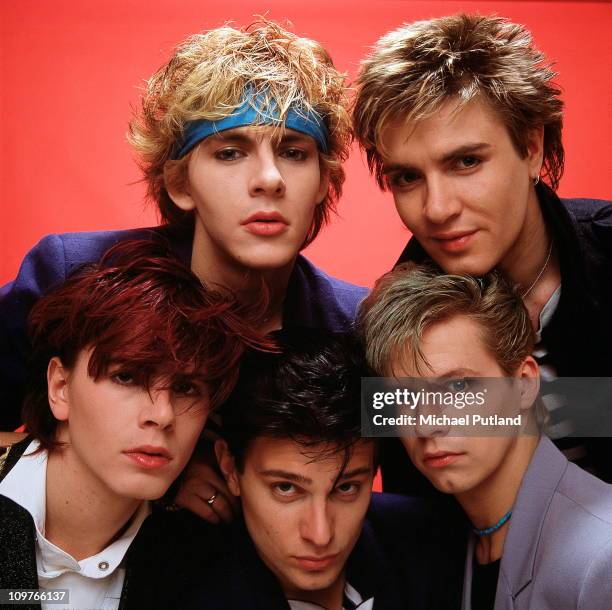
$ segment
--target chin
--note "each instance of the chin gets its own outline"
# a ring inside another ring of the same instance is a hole
[[[335,582],[338,577],[338,573],[329,571],[317,574],[304,575],[295,583],[295,587],[304,591],[316,591],[328,588],[330,586]]]
[[[254,256],[246,259],[245,266],[251,269],[259,271],[271,271],[284,268],[293,263],[298,253],[293,251],[290,253],[268,254],[260,256]]]
[[[439,257],[433,260],[443,269],[445,273],[454,274],[462,274],[476,276],[482,276],[491,271],[495,265],[491,262],[471,257],[464,257],[451,258],[445,257]]]
[[[169,485],[159,483],[155,484],[150,484],[139,482],[136,484],[126,484],[119,486],[115,486],[114,490],[117,494],[119,496],[141,501],[151,501],[160,499],[166,493],[169,488]]]

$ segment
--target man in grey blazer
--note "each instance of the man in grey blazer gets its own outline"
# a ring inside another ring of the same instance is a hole
[[[443,275],[433,266],[407,264],[384,276],[363,304],[359,322],[365,339],[368,361],[378,374],[397,377],[433,377],[439,385],[459,397],[488,387],[487,413],[512,412],[513,417],[488,429],[462,426],[459,415],[465,416],[465,411],[444,410],[455,417],[427,427],[416,410],[416,426],[403,432],[402,441],[413,463],[439,491],[454,495],[470,522],[472,530],[467,551],[462,604],[463,610],[565,610],[574,609],[603,610],[612,608],[612,487],[571,463],[539,430],[547,415],[538,396],[539,369],[532,355],[534,333],[520,295],[497,273],[490,273],[479,279],[458,275]]]

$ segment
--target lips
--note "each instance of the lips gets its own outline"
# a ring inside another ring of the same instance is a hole
[[[321,556],[323,557],[310,556],[294,557],[301,568],[307,571],[315,572],[324,570],[335,562],[339,554],[333,554],[335,555]]]
[[[433,453],[428,453],[424,455],[423,461],[426,466],[434,468],[441,468],[449,465],[457,461],[460,457],[464,455],[463,453],[455,452],[440,451]]]
[[[123,452],[125,456],[138,466],[147,469],[152,469],[161,468],[169,464],[172,459],[172,455],[163,447],[145,445],[143,446],[132,448]]]
[[[478,230],[474,230],[441,232],[431,235],[431,239],[433,239],[440,248],[448,252],[459,252],[467,247]]]
[[[289,223],[279,212],[258,212],[248,217],[242,224],[246,230],[255,235],[262,236],[273,236],[278,235],[287,230]]]

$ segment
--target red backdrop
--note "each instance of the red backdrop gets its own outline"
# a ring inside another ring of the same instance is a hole
[[[2,195],[0,214],[0,283],[12,279],[24,254],[43,235],[52,232],[123,228],[155,224],[154,210],[142,206],[143,189],[124,137],[131,104],[137,104],[141,82],[165,61],[173,45],[191,33],[218,26],[230,19],[240,26],[250,23],[257,12],[282,22],[291,21],[293,31],[320,40],[329,50],[337,65],[353,77],[362,54],[386,31],[407,21],[463,11],[494,12],[528,25],[541,49],[556,60],[567,106],[565,125],[567,167],[560,194],[610,198],[609,166],[611,154],[609,100],[610,32],[612,5],[603,2],[459,1],[320,1],[296,2],[269,0],[218,3],[226,8],[212,8],[213,3],[200,0],[24,0],[0,3],[0,37],[2,69],[0,163]],[[356,149],[347,166],[348,177],[339,215],[308,250],[308,256],[333,274],[358,283],[369,284],[393,263],[408,235],[396,217],[390,195],[378,192]]]

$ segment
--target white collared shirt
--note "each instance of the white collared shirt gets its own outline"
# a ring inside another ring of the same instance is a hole
[[[142,502],[123,534],[103,550],[95,555],[78,561],[45,538],[47,451],[42,451],[35,455],[30,454],[39,447],[38,441],[33,440],[20,459],[0,483],[0,494],[12,500],[28,511],[32,517],[36,531],[36,559],[39,589],[69,589],[69,605],[41,602],[42,610],[75,610],[79,609],[118,610],[125,573],[122,562],[129,547],[146,517],[150,514],[150,502]]]
[[[372,610],[374,603],[374,598],[364,600],[357,590],[348,583],[345,584],[343,610]],[[309,602],[297,600],[287,600],[291,610],[321,610],[324,608],[317,604]],[[349,606],[348,608],[344,606]]]

